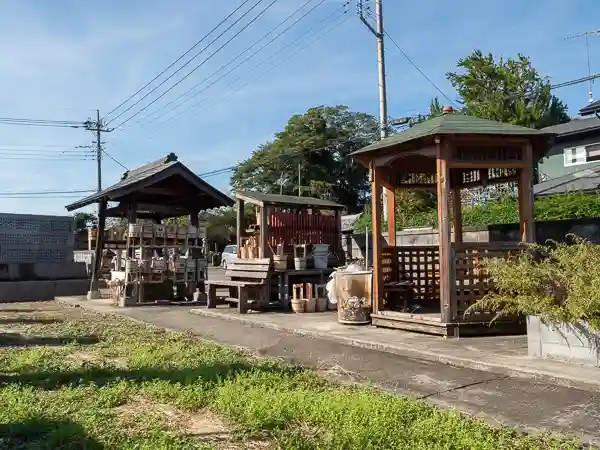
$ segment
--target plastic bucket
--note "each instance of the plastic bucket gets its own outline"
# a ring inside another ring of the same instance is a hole
[[[329,253],[328,251],[322,252],[318,252],[318,253],[313,251],[313,264],[315,269],[326,269],[328,265],[328,261]]]

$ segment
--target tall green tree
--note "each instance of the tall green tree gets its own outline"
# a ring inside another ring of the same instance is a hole
[[[419,123],[423,122],[432,118],[440,116],[443,112],[444,105],[442,105],[436,96],[430,103],[429,108],[429,112],[426,114],[419,114],[413,117],[409,121],[408,126],[411,127]]]
[[[92,226],[96,226],[98,222],[97,216],[92,213],[82,212],[78,212],[74,214],[75,228],[77,230],[82,230]]]
[[[347,206],[350,211],[360,211],[368,196],[369,187],[366,170],[348,157],[350,153],[379,139],[380,134],[378,121],[373,115],[351,111],[345,106],[319,106],[290,118],[284,130],[276,134],[274,139],[258,147],[249,158],[244,161],[235,169],[231,179],[231,185],[234,190],[255,190],[260,192],[290,195],[297,195],[299,174],[302,195],[331,199]]]
[[[500,57],[497,61],[492,54],[485,55],[479,50],[475,50],[472,54],[459,60],[457,65],[461,72],[447,72],[447,78],[460,96],[469,113],[478,117],[534,128],[538,128],[570,121],[566,106],[551,93],[549,80],[541,75],[532,65],[530,59],[522,55],[506,59]]]

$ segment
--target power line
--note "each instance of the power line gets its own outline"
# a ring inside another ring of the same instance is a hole
[[[455,106],[457,106],[456,102],[454,101],[439,88],[424,72],[409,56],[390,35],[387,31],[383,31],[386,36],[402,54],[405,58],[429,83],[435,89],[445,98],[452,104]]]
[[[218,102],[222,101],[245,88],[282,65],[300,53],[314,43],[325,36],[350,19],[348,16],[343,20],[337,23],[334,21],[322,27],[320,26],[344,7],[338,9],[307,30],[302,34],[270,56],[254,66],[243,74],[223,87],[228,88],[255,70],[271,60],[285,50],[291,47],[301,47],[290,54],[277,64],[264,71],[254,78],[236,89],[217,99],[217,101],[210,104],[206,107],[187,117],[188,119],[196,116]],[[157,126],[163,125],[182,115],[183,113],[203,104],[216,94],[214,94],[194,103],[176,114],[157,124]],[[318,34],[304,46],[296,45],[303,38],[310,33],[315,32],[325,32]],[[347,9],[345,11],[337,15],[336,20],[347,14]],[[146,137],[146,139],[150,139],[161,133],[159,132]],[[327,27],[333,23],[333,25],[328,31]],[[221,77],[215,81],[220,81]],[[206,90],[208,87],[202,90]]]
[[[107,156],[114,162],[123,168],[127,171],[129,171],[129,168],[124,165],[112,156],[103,148],[102,149],[102,153],[103,153]]]
[[[191,47],[160,73],[125,100],[107,114],[107,117],[117,110],[155,81],[180,61],[207,38],[246,4],[251,0],[244,0],[242,3],[213,28]],[[202,53],[203,49],[190,60],[186,64],[192,61],[197,56]],[[185,65],[179,69],[173,75],[177,73],[185,67]]]
[[[262,37],[246,48],[210,75],[177,97],[161,107],[142,118],[137,123],[141,123],[161,110],[166,108],[193,91],[211,78],[220,73],[231,64],[236,61],[246,53],[273,33],[312,2],[314,0],[307,0],[305,3],[288,16],[273,29],[268,32]],[[317,8],[324,3],[325,0],[321,0],[290,25],[253,53],[247,57],[215,81],[200,91],[190,96],[182,102],[158,116],[148,122],[151,123],[163,117],[167,114],[175,110],[194,98],[201,93],[212,86],[239,67],[244,64],[265,48],[274,42]]]
[[[173,89],[184,81],[197,70],[201,67],[210,59],[244,31],[266,12],[269,8],[275,4],[278,0],[272,0],[270,4],[222,45],[196,66],[183,77],[169,88],[141,109],[114,127],[116,129],[120,127],[138,115],[150,106],[162,98]],[[242,19],[264,0],[258,0],[252,7],[232,24],[228,28],[209,43],[203,50],[209,47],[218,40],[228,31],[232,28]],[[175,75],[175,72],[155,88],[140,99],[124,111],[111,120],[110,123],[135,106],[147,97],[159,87]]]
[[[0,117],[0,125],[9,125],[28,126],[47,127],[70,128],[83,128],[84,126],[83,122],[73,121],[56,120],[36,119],[18,118],[4,117]]]
[[[54,190],[46,191],[36,191],[14,192],[0,192],[0,196],[23,195],[42,195],[65,194],[76,194],[96,192],[92,189],[88,189],[86,190],[70,190],[58,191]]]
[[[351,138],[333,142],[326,146],[314,149],[299,149],[291,152],[274,155],[270,157],[260,159],[262,164],[274,161],[281,158],[287,158],[297,156],[301,154],[309,154],[309,153],[327,150],[332,150],[346,144],[352,143],[362,140],[358,138]],[[199,174],[199,176],[204,178],[223,174],[234,170],[240,166],[241,164],[230,166]]]

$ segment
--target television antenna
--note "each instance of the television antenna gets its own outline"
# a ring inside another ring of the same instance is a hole
[[[588,76],[592,75],[591,71],[591,67],[589,49],[589,36],[600,35],[600,29],[594,30],[567,37],[565,40],[569,40],[576,39],[584,37],[585,39],[586,51],[588,71]],[[593,103],[593,86],[594,80],[590,78],[589,83],[589,87],[588,100],[590,104]]]

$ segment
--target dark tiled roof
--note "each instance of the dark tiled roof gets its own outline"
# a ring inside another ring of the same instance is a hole
[[[262,204],[284,205],[310,207],[319,207],[337,209],[342,209],[344,206],[331,201],[317,198],[307,197],[301,197],[285,195],[267,194],[258,192],[244,191],[237,191],[235,196],[247,201],[261,205]]]
[[[557,178],[540,183],[534,186],[534,194],[537,196],[545,196],[570,192],[588,192],[600,189],[600,163],[589,164],[585,169]]]
[[[113,201],[119,196],[119,193],[130,188],[135,188],[136,184],[151,180],[154,177],[158,177],[163,174],[168,176],[178,174],[182,175],[189,179],[201,191],[209,195],[213,200],[207,208],[213,208],[223,206],[232,206],[233,202],[230,198],[207,183],[182,164],[174,153],[171,153],[165,157],[130,171],[125,172],[119,182],[101,191],[86,197],[71,204],[66,206],[67,211],[75,210],[96,202],[103,198]]]
[[[595,114],[596,112],[600,113],[600,100],[599,100],[590,104],[583,108],[579,111],[580,115],[585,116]]]
[[[492,121],[458,113],[446,114],[420,123],[402,132],[381,140],[353,153],[354,154],[359,154],[389,147],[427,137],[446,134],[471,134],[505,136],[521,136],[525,137],[552,136],[553,133],[496,121]]]
[[[558,138],[595,130],[600,130],[600,119],[594,116],[595,117],[573,119],[569,122],[548,127],[541,129],[541,131],[547,131],[556,134]]]

